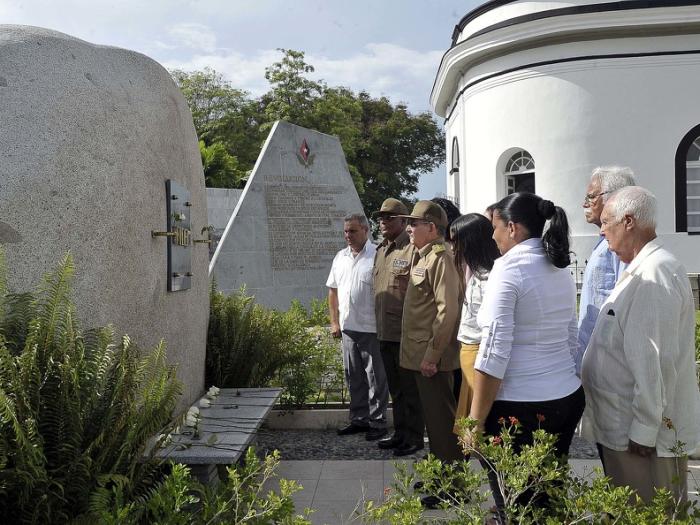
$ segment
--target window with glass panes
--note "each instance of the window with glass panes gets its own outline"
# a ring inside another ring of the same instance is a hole
[[[686,160],[686,198],[687,232],[700,232],[700,137],[697,137],[689,148]]]
[[[506,185],[506,196],[516,192],[526,192],[535,193],[535,165],[533,157],[526,150],[520,150],[511,156],[506,165],[505,171]]]

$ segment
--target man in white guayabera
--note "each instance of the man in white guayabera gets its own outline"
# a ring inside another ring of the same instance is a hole
[[[700,441],[700,396],[696,376],[694,338],[695,312],[691,286],[685,269],[672,254],[663,247],[656,235],[656,199],[651,192],[638,186],[627,186],[611,195],[601,214],[601,231],[613,252],[628,266],[601,309],[582,363],[582,381],[585,389],[587,405],[583,424],[584,434],[598,443],[605,472],[617,486],[630,485],[646,503],[652,499],[656,488],[666,488],[680,500],[687,499],[687,451],[695,449]]]
[[[329,289],[328,296],[332,336],[342,339],[342,345],[345,375],[350,395],[349,425],[337,430],[339,435],[347,435],[364,432],[368,441],[377,440],[387,434],[386,413],[388,402],[388,386],[377,337],[373,285],[373,271],[376,247],[369,239],[369,224],[364,214],[351,214],[344,218],[344,237],[348,246],[336,253],[326,285]]]

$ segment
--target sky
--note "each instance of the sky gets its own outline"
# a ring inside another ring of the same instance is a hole
[[[450,46],[452,29],[466,13],[480,4],[480,0],[136,0],[0,0],[0,23],[33,25],[60,31],[96,44],[117,46],[141,52],[170,69],[197,70],[208,66],[220,73],[235,87],[257,96],[268,90],[263,69],[281,57],[278,48],[294,49],[306,52],[306,61],[316,68],[312,78],[325,80],[328,85],[368,91],[372,96],[386,96],[394,103],[405,102],[411,112],[430,111],[429,96],[441,57]],[[445,192],[445,166],[421,177],[417,198],[430,198]]]

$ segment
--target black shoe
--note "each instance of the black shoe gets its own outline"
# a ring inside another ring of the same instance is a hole
[[[365,439],[368,441],[374,441],[379,439],[387,435],[387,432],[386,428],[370,428],[366,433]]]
[[[350,435],[354,434],[367,432],[369,428],[368,426],[359,425],[352,423],[344,427],[337,430],[337,434],[341,436]]]
[[[401,438],[394,435],[394,436],[384,438],[379,440],[377,444],[379,449],[389,449],[396,448],[403,444],[403,440]]]
[[[394,449],[394,456],[405,456],[414,454],[419,451],[423,449],[423,445],[405,444],[401,446]]]

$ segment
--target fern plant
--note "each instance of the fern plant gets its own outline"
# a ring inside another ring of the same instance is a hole
[[[245,287],[228,296],[216,290],[212,283],[210,302],[210,312],[208,332],[206,366],[206,384],[213,384],[223,387],[259,387],[268,384],[276,375],[280,369],[296,365],[305,359],[305,344],[308,337],[304,329],[306,318],[297,309],[286,313],[264,307],[254,302],[255,298],[246,294]]]
[[[109,327],[81,332],[75,318],[75,308],[69,297],[74,268],[70,255],[65,257],[55,272],[47,275],[36,294],[12,294],[7,291],[5,263],[0,252],[0,523],[64,523],[88,511],[90,496],[99,486],[119,477],[129,498],[136,499],[145,493],[159,475],[158,462],[145,454],[148,439],[169,423],[181,386],[176,380],[174,368],[166,364],[163,342],[148,355],[142,356],[126,335],[115,345],[114,330]]]

